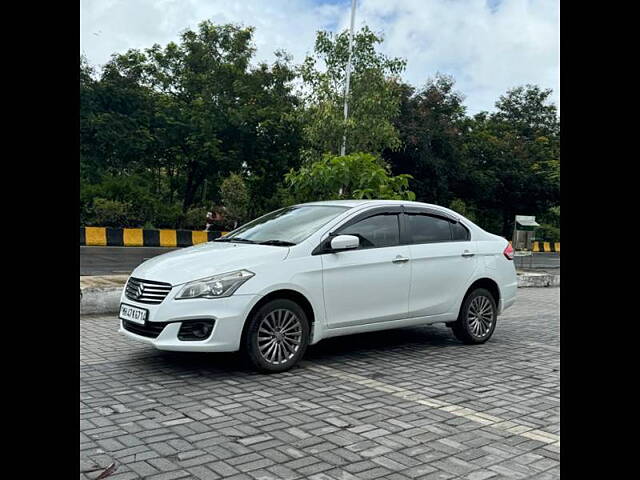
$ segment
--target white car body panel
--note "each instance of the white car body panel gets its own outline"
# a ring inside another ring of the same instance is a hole
[[[486,232],[469,220],[446,208],[416,202],[372,200],[368,201],[316,202],[321,204],[351,207],[296,245],[291,247],[211,242],[173,251],[145,261],[132,272],[131,277],[172,284],[172,290],[160,304],[152,305],[137,302],[126,297],[124,290],[120,302],[148,310],[148,322],[170,322],[155,340],[135,334],[124,329],[121,321],[120,332],[129,337],[145,342],[163,350],[190,351],[235,351],[239,349],[244,325],[251,311],[263,297],[277,291],[288,290],[303,295],[312,307],[314,319],[310,344],[334,336],[456,320],[463,300],[470,286],[479,279],[490,279],[496,283],[500,292],[499,313],[515,302],[517,279],[514,264],[502,254],[508,242],[503,238]],[[360,213],[374,207],[399,205],[425,207],[442,211],[459,219],[471,232],[471,241],[447,242],[354,250],[312,255],[313,251],[333,230]],[[214,275],[242,269],[248,270],[256,274],[243,284],[230,297],[220,298],[175,299],[186,283]],[[215,319],[214,329],[208,339],[200,341],[182,341],[177,338],[180,321],[188,319]],[[391,263],[398,255],[410,258],[408,263]],[[474,254],[470,257],[461,257],[465,249]]]
[[[452,309],[459,296],[460,291],[465,292],[470,284],[469,280],[475,275],[477,267],[476,249],[475,242],[469,241],[457,241],[459,242],[433,243],[409,245],[411,260],[411,283],[409,307],[409,317],[419,317],[445,314]],[[475,255],[470,257],[461,256],[466,251]]]
[[[391,263],[398,256],[409,258],[409,249],[407,245],[391,247],[346,251],[333,254],[321,255],[323,270],[324,301],[327,329],[361,325],[407,318],[411,271],[409,263]]]

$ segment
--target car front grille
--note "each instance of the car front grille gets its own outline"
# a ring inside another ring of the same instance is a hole
[[[131,277],[126,286],[125,293],[126,297],[137,302],[148,304],[160,304],[168,294],[173,287],[167,283],[140,279]]]
[[[133,322],[128,321],[123,319],[122,324],[124,329],[134,334],[150,338],[157,338],[163,330],[167,323],[151,322],[147,322],[143,325]]]

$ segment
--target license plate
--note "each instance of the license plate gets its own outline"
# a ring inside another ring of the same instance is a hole
[[[119,318],[140,324],[144,326],[147,315],[147,310],[135,307],[125,304],[121,304]]]

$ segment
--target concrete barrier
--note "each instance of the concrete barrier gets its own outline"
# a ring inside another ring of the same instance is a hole
[[[157,230],[136,228],[85,227],[80,227],[80,246],[120,246],[171,247],[186,247],[213,240],[227,233],[223,231],[202,231],[161,229]]]
[[[80,314],[105,314],[118,312],[119,308],[120,295],[129,275],[108,275],[106,276],[86,276],[80,277]]]
[[[560,253],[560,242],[545,242],[533,241],[532,244],[532,252],[539,252],[550,253],[554,252],[556,253]]]
[[[541,273],[533,272],[518,272],[518,288],[531,287],[560,287],[560,275],[558,274]]]

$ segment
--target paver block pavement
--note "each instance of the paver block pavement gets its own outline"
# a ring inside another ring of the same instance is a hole
[[[517,303],[499,318],[494,337],[484,345],[466,346],[457,341],[443,324],[330,339],[310,348],[301,365],[284,374],[262,375],[247,368],[238,354],[201,354],[162,352],[119,335],[116,315],[81,317],[80,374],[81,478],[95,479],[101,471],[87,471],[116,462],[118,468],[110,478],[236,478],[272,480],[306,478],[329,479],[440,479],[559,478],[559,288],[519,290]]]

